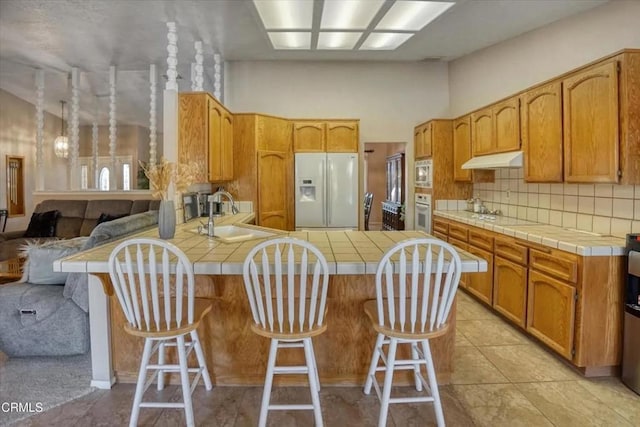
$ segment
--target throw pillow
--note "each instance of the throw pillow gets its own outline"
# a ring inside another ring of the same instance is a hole
[[[98,219],[96,226],[102,223],[110,221],[127,216],[127,214],[115,215],[111,215],[106,213],[102,213]]]
[[[49,241],[41,243],[30,242],[23,246],[21,255],[26,258],[21,282],[26,282],[34,284],[48,284],[61,285],[66,283],[68,272],[53,272],[53,262],[58,259],[68,256],[80,251],[81,248],[89,237],[80,237],[75,239]]]
[[[54,237],[56,232],[56,227],[58,219],[60,216],[60,212],[56,210],[39,213],[33,213],[31,219],[24,237]]]

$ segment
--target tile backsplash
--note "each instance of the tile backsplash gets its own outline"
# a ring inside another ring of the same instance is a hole
[[[479,196],[489,209],[499,209],[507,216],[563,227],[622,237],[631,232],[640,232],[640,185],[590,184],[570,184],[566,183],[550,184],[526,183],[523,178],[523,168],[497,169],[495,183],[482,183],[474,184],[473,197]]]

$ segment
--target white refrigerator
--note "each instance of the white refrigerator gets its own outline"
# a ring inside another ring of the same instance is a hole
[[[357,229],[360,204],[358,197],[358,157],[356,153],[296,153],[295,158],[295,225],[296,229]]]

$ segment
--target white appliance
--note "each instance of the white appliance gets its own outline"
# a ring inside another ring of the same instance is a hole
[[[425,194],[415,193],[415,231],[422,231],[431,234],[431,194]]]
[[[432,159],[428,159],[424,160],[419,160],[415,162],[415,187],[426,188],[432,188],[433,164]]]
[[[358,196],[358,159],[357,154],[349,153],[296,153],[295,158],[295,229],[358,229],[358,213],[361,205]]]

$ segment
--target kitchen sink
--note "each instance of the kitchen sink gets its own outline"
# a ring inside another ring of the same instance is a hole
[[[249,240],[264,238],[274,236],[281,233],[275,231],[273,232],[264,229],[245,226],[231,225],[226,225],[222,226],[214,226],[214,235],[213,237],[225,243],[232,243]],[[202,229],[197,228],[188,230],[192,232],[206,235],[206,230],[202,232]]]

